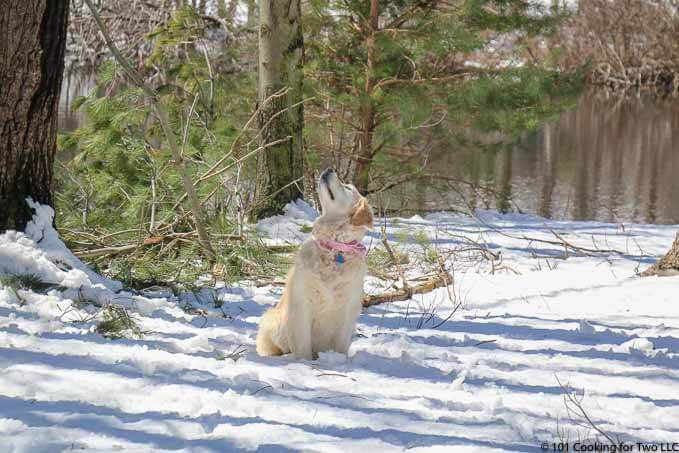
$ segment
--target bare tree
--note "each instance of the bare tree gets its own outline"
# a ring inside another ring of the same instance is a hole
[[[263,144],[271,143],[286,138],[283,142],[275,146],[271,146],[258,155],[254,218],[260,218],[280,213],[286,203],[302,196],[301,181],[304,171],[303,141],[302,70],[304,48],[301,21],[300,0],[260,0],[259,57],[259,102],[260,106],[259,123],[261,130],[261,139]]]
[[[27,223],[32,217],[32,212],[25,200],[28,196],[43,204],[52,204],[52,180],[53,164],[56,148],[58,102],[62,83],[69,3],[62,0],[8,0],[3,2],[0,11],[0,102],[0,231],[11,229],[23,231]]]

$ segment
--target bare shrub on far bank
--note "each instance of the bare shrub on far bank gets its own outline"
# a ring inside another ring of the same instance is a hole
[[[603,85],[616,91],[634,89],[655,89],[675,96],[679,91],[679,46],[676,39],[679,35],[679,2],[672,0],[589,0],[580,2],[578,7],[556,38],[563,51],[559,63],[566,68],[589,64],[588,81],[595,85]]]

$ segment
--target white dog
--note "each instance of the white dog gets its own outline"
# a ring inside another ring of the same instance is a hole
[[[312,230],[312,238],[302,244],[287,278],[285,289],[277,306],[267,311],[262,318],[257,338],[257,353],[262,356],[280,355],[292,352],[298,359],[315,359],[320,351],[333,351],[347,353],[354,333],[356,322],[362,308],[363,284],[366,272],[366,248],[360,243],[367,229],[371,229],[373,221],[372,211],[366,200],[353,186],[342,183],[333,170],[325,170],[319,180],[319,192],[322,214],[314,223]]]

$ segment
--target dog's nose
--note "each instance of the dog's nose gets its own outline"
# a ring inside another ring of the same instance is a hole
[[[327,168],[320,176],[320,179],[323,181],[327,181],[330,176],[330,175],[335,173],[335,170],[331,168]]]

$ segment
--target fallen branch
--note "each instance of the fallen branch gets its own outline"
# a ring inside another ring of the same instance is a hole
[[[185,233],[174,233],[162,236],[155,236],[149,237],[140,242],[92,249],[80,249],[73,252],[78,258],[90,258],[104,256],[108,256],[131,253],[140,248],[146,246],[154,245],[162,242],[181,239],[194,239],[198,237],[195,232],[189,232]],[[242,236],[232,235],[222,235],[221,237],[230,240],[243,240]]]
[[[263,247],[268,251],[272,253],[288,254],[296,251],[300,246],[293,244],[273,244],[271,245],[264,245]]]
[[[282,279],[262,279],[254,282],[255,286],[259,288],[259,287],[270,286],[285,286],[286,282],[286,280]]]
[[[143,247],[176,240],[195,240],[199,238],[194,230],[193,232],[177,233],[171,233],[163,236],[158,235],[149,237],[140,242],[102,247],[98,248],[84,248],[76,250],[73,253],[80,258],[87,258],[116,255],[128,253],[132,253],[138,249]],[[298,246],[293,244],[281,244],[265,245],[261,246],[271,253],[282,254],[287,254],[292,253],[298,249]],[[213,238],[229,241],[243,241],[247,238],[241,235],[214,234]]]
[[[452,283],[452,276],[446,272],[442,272],[432,277],[420,284],[403,288],[398,290],[379,294],[371,295],[365,294],[363,301],[363,307],[369,307],[387,302],[404,301],[410,299],[414,295],[428,293],[438,288],[444,287]]]
[[[445,287],[452,282],[452,278],[450,274],[446,273],[441,273],[430,277],[421,284],[383,293],[370,295],[366,294],[363,299],[363,306],[368,307],[388,302],[402,301],[407,300],[414,295],[428,293],[438,288]],[[258,287],[269,286],[284,286],[287,280],[281,279],[266,279],[256,281],[254,285]],[[424,277],[419,277],[413,280],[420,280]]]
[[[109,256],[127,253],[131,252],[135,250],[140,247],[140,244],[131,244],[122,246],[114,247],[107,247],[95,249],[87,250],[80,250],[74,251],[74,255],[79,258],[90,258],[102,256]]]

